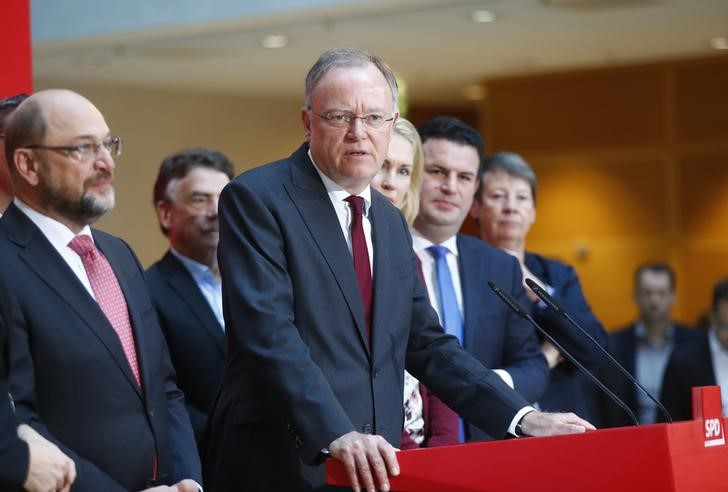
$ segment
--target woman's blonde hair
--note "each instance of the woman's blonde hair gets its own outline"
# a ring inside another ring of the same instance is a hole
[[[424,157],[421,139],[416,129],[412,123],[404,118],[400,117],[397,122],[394,128],[394,134],[402,136],[406,140],[414,147],[414,154],[413,165],[410,184],[404,198],[401,210],[407,221],[411,226],[419,211],[420,191],[423,177],[424,161]]]

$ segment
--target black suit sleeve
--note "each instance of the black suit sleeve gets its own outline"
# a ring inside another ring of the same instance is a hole
[[[17,422],[10,401],[7,379],[7,362],[8,358],[7,327],[5,320],[5,309],[3,304],[0,314],[0,490],[9,487],[21,487],[27,476],[29,465],[29,452],[27,444],[17,437]],[[0,285],[0,303],[4,304],[7,293],[4,285]]]
[[[55,444],[70,458],[75,462],[77,476],[73,486],[73,491],[92,491],[101,490],[113,492],[125,492],[124,488],[90,461],[84,459],[53,436],[43,424],[38,419],[34,385],[35,376],[28,335],[24,322],[24,318],[16,302],[9,302],[8,319],[12,349],[10,358],[12,375],[10,382],[11,391],[14,399],[18,420],[31,426],[40,434]],[[6,299],[10,301],[12,297]]]

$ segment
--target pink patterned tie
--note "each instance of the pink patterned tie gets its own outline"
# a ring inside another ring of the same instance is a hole
[[[75,237],[68,246],[81,257],[85,269],[93,292],[97,302],[116,332],[120,340],[127,359],[137,383],[141,385],[135,344],[127,306],[124,296],[117,279],[107,259],[95,246],[90,236],[84,234]]]

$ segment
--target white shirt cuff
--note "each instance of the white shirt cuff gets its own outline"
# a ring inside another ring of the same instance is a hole
[[[494,369],[493,371],[512,389],[514,389],[514,383],[513,379],[509,373],[506,370],[502,369]]]
[[[537,411],[532,406],[526,406],[517,412],[510,424],[508,428],[508,433],[514,436],[519,437],[516,431],[516,426],[524,416],[528,413],[532,411]]]

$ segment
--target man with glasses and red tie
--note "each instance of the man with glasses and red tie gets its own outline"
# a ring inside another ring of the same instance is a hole
[[[140,490],[157,485],[164,491],[174,484],[178,491],[196,491],[201,480],[200,464],[183,396],[174,381],[174,374],[139,262],[126,242],[89,227],[114,206],[115,198],[113,185],[114,157],[121,153],[121,139],[112,136],[102,114],[86,98],[67,90],[49,90],[32,95],[15,110],[5,131],[6,154],[16,196],[0,221],[0,276],[12,287],[14,300],[7,320],[11,334],[10,391],[14,399],[18,419],[29,424],[61,447],[75,462],[78,473],[73,490],[96,491]]]
[[[219,255],[228,346],[226,373],[210,421],[205,464],[205,485],[211,491],[325,490],[323,461],[329,456],[343,461],[355,490],[389,490],[388,475],[399,474],[394,446],[399,444],[403,422],[402,387],[405,368],[454,409],[493,436],[502,437],[520,427],[523,433],[537,435],[585,431],[593,426],[572,414],[545,414],[531,410],[524,399],[465,352],[454,337],[443,332],[418,273],[406,219],[386,198],[369,187],[384,161],[397,114],[397,83],[391,70],[381,59],[355,49],[332,49],[323,54],[307,74],[305,100],[301,115],[306,142],[288,158],[247,171],[229,184],[221,193]]]

